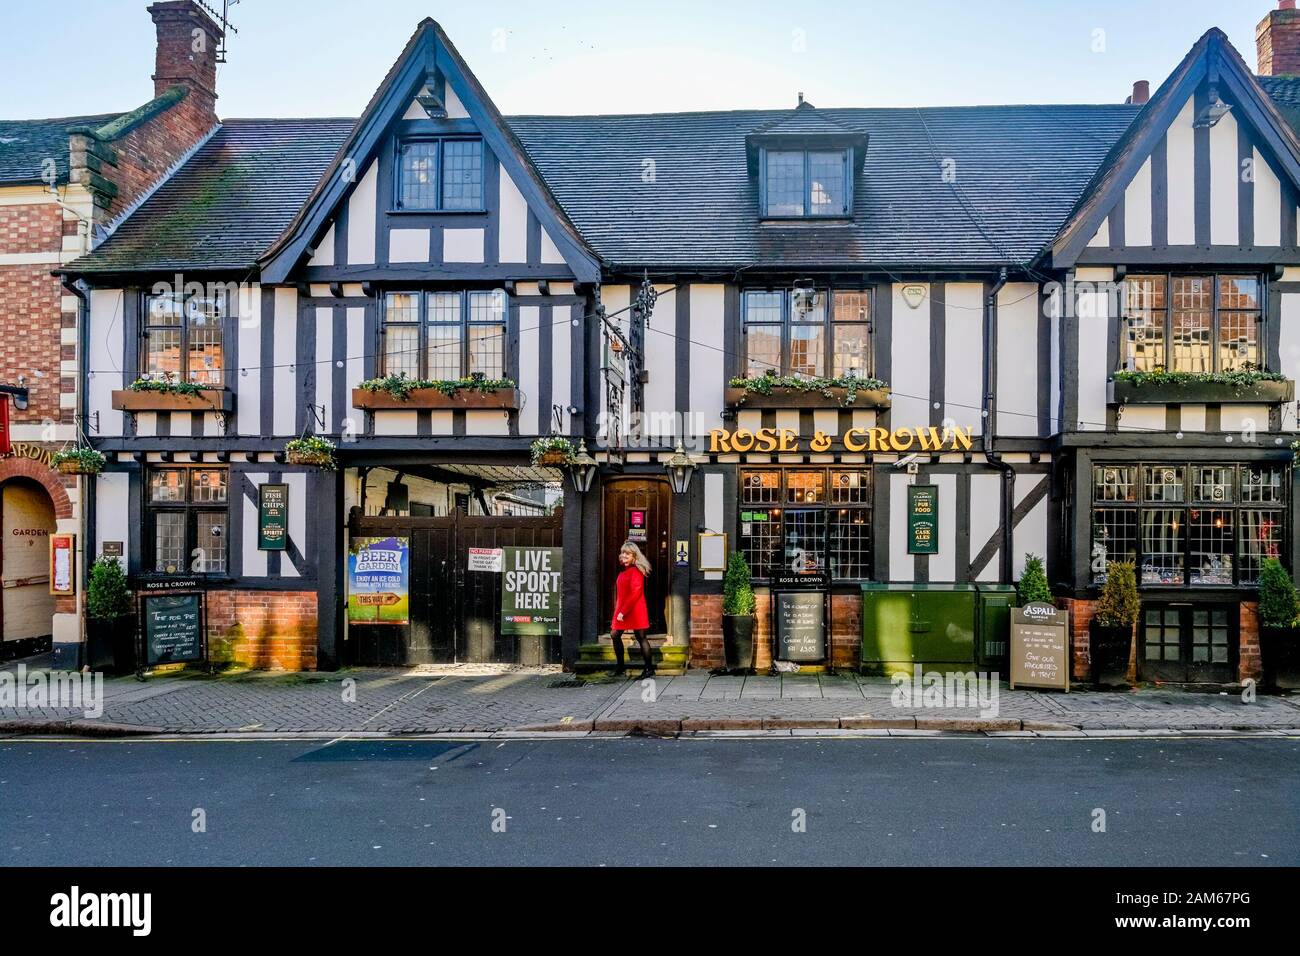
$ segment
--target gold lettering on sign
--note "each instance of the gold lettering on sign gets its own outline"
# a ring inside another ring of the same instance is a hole
[[[47,468],[54,470],[53,452],[41,446],[33,444],[14,441],[11,445],[11,452],[6,457],[24,458],[39,462]]]
[[[921,451],[971,451],[974,428],[946,425],[941,428],[932,426],[899,428],[892,431],[882,427],[863,428],[851,427],[840,436],[845,451],[856,454],[864,451],[884,453],[908,451],[915,448]],[[741,428],[733,432],[723,429],[710,430],[710,453],[755,452],[798,452],[800,436],[792,429],[761,428],[756,431]],[[829,450],[834,442],[834,435],[818,430],[808,441],[810,451],[821,453]]]

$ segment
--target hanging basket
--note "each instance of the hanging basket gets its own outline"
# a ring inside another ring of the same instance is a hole
[[[335,467],[334,459],[331,453],[324,451],[290,450],[286,452],[286,463],[294,465],[311,466],[331,469]]]
[[[57,463],[57,469],[61,474],[68,475],[90,475],[97,474],[102,470],[102,466],[92,464],[76,459],[69,459]]]
[[[569,457],[567,453],[561,450],[545,451],[538,457],[537,464],[543,466],[559,467],[567,464]]]

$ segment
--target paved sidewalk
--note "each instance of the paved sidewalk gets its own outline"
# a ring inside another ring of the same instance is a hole
[[[1131,692],[1044,692],[998,687],[996,708],[895,706],[889,680],[851,675],[799,675],[718,678],[702,671],[648,682],[579,680],[554,668],[538,669],[461,666],[418,670],[362,669],[332,673],[159,676],[141,682],[131,677],[105,679],[103,714],[89,719],[81,709],[50,707],[0,707],[0,734],[65,731],[81,733],[230,733],[389,734],[536,732],[628,732],[675,733],[766,730],[947,731],[1062,734],[1120,730],[1227,730],[1300,731],[1300,697],[1261,696],[1247,704],[1239,694],[1147,689]],[[0,670],[16,671],[12,662]]]

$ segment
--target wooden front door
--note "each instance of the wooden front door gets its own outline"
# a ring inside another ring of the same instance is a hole
[[[1140,628],[1139,663],[1141,679],[1186,683],[1229,683],[1235,679],[1237,667],[1237,607],[1232,605],[1144,605]]]
[[[613,612],[617,574],[622,570],[617,556],[625,540],[634,540],[646,555],[653,570],[646,582],[646,596],[651,634],[668,633],[667,608],[672,566],[671,535],[671,490],[666,479],[614,478],[604,483],[604,499],[600,585],[602,589],[600,632],[607,633]]]

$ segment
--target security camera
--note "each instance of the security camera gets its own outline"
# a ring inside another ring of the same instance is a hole
[[[919,455],[915,453],[906,456],[898,460],[894,465],[895,468],[901,469],[905,469],[910,473],[916,473],[917,469],[917,463],[919,459]]]

